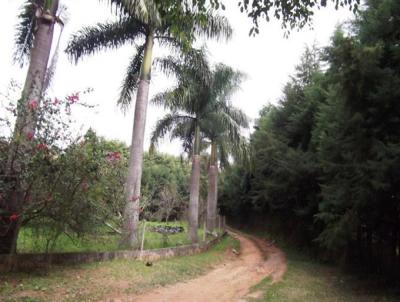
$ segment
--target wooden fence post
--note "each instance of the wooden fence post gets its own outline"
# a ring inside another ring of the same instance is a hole
[[[146,221],[144,221],[143,231],[142,236],[141,247],[140,251],[140,255],[139,259],[142,259],[142,254],[144,247],[145,234],[146,230]]]
[[[203,226],[203,240],[205,243],[207,236],[206,231],[207,233],[206,226],[206,221],[204,221]]]

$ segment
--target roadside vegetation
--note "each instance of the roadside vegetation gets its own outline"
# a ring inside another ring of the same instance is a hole
[[[266,278],[263,282],[259,284],[252,289],[253,293],[259,293],[260,297],[248,301],[285,302],[302,302],[307,301],[330,302],[356,302],[360,301],[371,302],[396,302],[399,298],[398,294],[393,290],[388,290],[382,285],[376,284],[376,278],[362,281],[354,275],[345,274],[335,267],[321,264],[309,258],[288,253],[288,269],[282,281],[272,284],[270,279]]]
[[[237,240],[227,236],[207,252],[195,255],[172,258],[155,262],[150,266],[140,261],[124,260],[118,260],[72,266],[65,267],[61,266],[55,266],[48,269],[41,269],[35,272],[27,273],[12,273],[0,276],[0,300],[9,302],[14,301],[98,301],[111,295],[116,298],[125,294],[136,294],[143,293],[150,289],[187,280],[198,276],[219,263],[225,258],[226,252],[233,248],[239,249]]]
[[[270,277],[265,278],[263,281],[251,288],[248,301],[255,302],[302,302],[307,301],[330,302],[392,302],[399,301],[400,293],[396,288],[387,284],[388,279],[378,275],[364,275],[341,268],[331,263],[324,263],[312,255],[312,251],[296,248],[293,244],[283,237],[267,231],[262,227],[254,229],[246,229],[246,233],[254,235],[272,242],[282,250],[285,254],[287,262],[287,269],[281,281],[273,283]]]

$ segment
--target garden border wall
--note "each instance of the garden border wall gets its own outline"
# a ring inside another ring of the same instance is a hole
[[[144,250],[100,252],[80,252],[37,254],[30,253],[11,255],[0,255],[0,272],[11,271],[30,271],[35,269],[46,268],[52,265],[61,265],[80,264],[101,261],[105,261],[117,259],[128,259],[148,261],[154,261],[177,256],[185,256],[204,252],[217,243],[227,234],[223,233],[222,235],[206,242],[188,245],[173,247],[158,249]]]

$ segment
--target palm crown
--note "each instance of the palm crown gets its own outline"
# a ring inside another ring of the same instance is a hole
[[[156,142],[169,132],[171,139],[178,138],[182,140],[185,151],[194,151],[193,148],[196,124],[200,128],[201,136],[212,141],[221,141],[222,137],[226,138],[234,144],[238,146],[243,139],[241,132],[241,127],[248,127],[248,120],[245,114],[240,110],[231,106],[229,99],[233,93],[237,90],[243,78],[243,74],[234,70],[226,65],[218,64],[212,71],[208,68],[206,59],[203,59],[203,70],[198,67],[194,68],[185,61],[181,62],[177,59],[173,57],[169,57],[161,61],[163,65],[171,65],[177,73],[177,83],[176,87],[156,95],[152,100],[153,103],[163,106],[171,111],[159,120],[152,134],[152,142]]]
[[[176,54],[190,50],[190,43],[195,37],[222,38],[230,38],[232,31],[225,17],[216,16],[208,12],[203,17],[193,18],[194,14],[171,1],[163,1],[164,5],[153,1],[133,1],[109,0],[110,4],[118,10],[120,18],[113,22],[100,23],[94,26],[85,27],[72,37],[66,51],[76,62],[85,55],[90,55],[105,49],[115,49],[125,44],[134,44],[134,53],[127,68],[126,74],[122,84],[118,103],[124,107],[130,104],[133,94],[137,87],[145,48],[145,40],[148,35],[153,34],[155,39],[160,45],[169,49]],[[167,13],[174,8],[176,15],[172,16]],[[177,20],[181,21],[178,28],[176,24]]]

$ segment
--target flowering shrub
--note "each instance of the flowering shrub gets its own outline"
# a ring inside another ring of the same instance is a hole
[[[74,93],[62,99],[56,98],[45,98],[41,104],[35,100],[28,100],[26,107],[27,112],[35,112],[37,117],[36,124],[36,132],[30,131],[21,136],[11,135],[18,104],[11,102],[6,106],[7,116],[1,118],[2,135],[0,141],[0,241],[7,236],[8,231],[18,225],[23,226],[28,225],[36,229],[46,231],[50,241],[56,239],[59,234],[66,233],[71,236],[80,235],[91,231],[113,213],[105,205],[105,201],[111,199],[106,196],[107,192],[99,190],[98,183],[102,173],[102,167],[108,165],[106,154],[111,150],[104,150],[97,147],[98,139],[92,130],[83,137],[73,136],[71,129],[72,122],[69,117],[72,105],[88,108],[94,107],[79,101],[79,93]],[[14,201],[18,196],[19,207],[17,208]],[[90,93],[89,89],[81,93]],[[24,188],[22,191],[15,188]]]
[[[40,104],[33,100],[29,101],[26,106],[27,112],[37,114],[36,132],[28,132],[16,137],[11,135],[17,113],[17,104],[10,102],[5,107],[8,117],[0,117],[0,190],[0,245],[5,234],[14,226],[29,227],[43,237],[47,238],[49,251],[60,234],[66,234],[71,238],[102,232],[105,228],[111,231],[118,230],[122,223],[122,213],[125,205],[124,192],[124,184],[127,172],[129,149],[122,143],[103,139],[90,129],[82,137],[72,134],[71,107],[78,106],[89,109],[93,106],[89,106],[81,99],[89,91],[75,92],[63,98],[45,98]],[[145,154],[140,215],[148,219],[167,219],[179,217],[185,209],[189,166],[173,156]],[[10,171],[6,171],[11,151],[22,158]],[[22,204],[20,208],[13,208],[10,201],[15,195],[19,195]],[[16,192],[16,184],[23,184],[24,192]],[[19,148],[24,143],[27,147]]]

